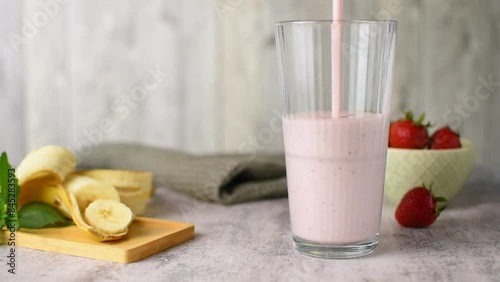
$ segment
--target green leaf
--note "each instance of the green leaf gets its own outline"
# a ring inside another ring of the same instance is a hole
[[[11,168],[8,162],[8,158],[6,152],[3,152],[0,158],[0,183],[2,199],[3,204],[7,203],[8,177],[8,173],[10,168]]]
[[[3,196],[5,192],[2,190],[4,190],[1,186],[0,188],[0,229],[2,229],[4,225],[4,221],[6,216],[5,211],[5,203],[3,199]],[[0,173],[1,175],[1,171]]]
[[[22,208],[19,212],[19,218],[20,224],[22,228],[32,229],[36,229],[58,227],[71,225],[72,221],[63,216],[57,209],[53,207],[48,204],[40,202],[32,202],[22,207]]]
[[[3,214],[0,217],[2,224],[6,226],[14,222],[16,230],[19,229],[18,210],[18,200],[20,192],[20,189],[18,184],[18,180],[15,175],[15,170],[11,166],[8,160],[7,152],[3,152],[0,158],[0,182],[2,203],[1,204]],[[14,199],[11,198],[13,194],[8,191],[14,185]]]
[[[8,161],[7,155],[4,151],[0,158],[0,229],[4,227],[6,224],[5,219],[7,218],[6,209],[7,198],[8,186],[8,174],[10,167]]]
[[[0,229],[2,229],[4,225],[5,215],[6,217],[5,212],[5,204],[4,204],[2,195],[0,195]]]

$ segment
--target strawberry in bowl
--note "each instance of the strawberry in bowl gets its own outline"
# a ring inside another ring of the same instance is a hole
[[[429,148],[438,150],[443,149],[456,149],[462,147],[460,140],[460,135],[447,126],[439,129],[431,136],[430,141]]]
[[[384,194],[387,200],[395,205],[399,204],[404,195],[413,187],[419,186],[423,183],[434,183],[435,190],[434,192],[450,200],[462,189],[466,182],[474,165],[475,149],[473,143],[469,140],[460,138],[459,134],[447,126],[437,129],[429,138],[428,129],[430,124],[423,122],[424,114],[417,121],[413,121],[413,114],[407,113],[404,118],[391,123],[389,138],[389,147],[387,155],[385,186]],[[427,142],[423,145],[425,138]],[[408,132],[404,134],[400,132]]]
[[[426,147],[429,143],[429,139],[428,128],[430,127],[430,123],[424,124],[425,114],[421,115],[418,120],[414,121],[414,115],[412,111],[405,113],[405,117],[396,121],[391,123],[389,134],[389,147],[395,148],[414,149],[422,149]]]

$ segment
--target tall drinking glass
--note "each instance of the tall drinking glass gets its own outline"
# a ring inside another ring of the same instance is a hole
[[[283,117],[284,140],[291,224],[295,248],[307,255],[324,258],[347,258],[363,256],[372,252],[378,244],[383,195],[391,101],[397,23],[393,21],[297,21],[276,23],[276,33]]]

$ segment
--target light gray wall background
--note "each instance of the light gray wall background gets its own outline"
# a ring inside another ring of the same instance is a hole
[[[8,151],[16,164],[28,149],[51,143],[65,145],[82,154],[87,153],[91,144],[106,141],[133,141],[203,153],[256,150],[267,151],[282,151],[282,133],[273,130],[279,104],[273,23],[280,20],[299,19],[329,19],[331,7],[330,0],[114,0],[32,0],[18,1],[0,0],[0,149]],[[465,137],[474,140],[477,146],[477,162],[500,170],[500,89],[500,1],[496,0],[352,0],[346,2],[346,18],[389,18],[399,20],[398,51],[392,116],[396,116],[403,110],[425,111],[430,119],[440,125],[451,123]],[[160,73],[155,84],[144,91],[143,84],[152,85],[151,72]],[[132,94],[141,99],[126,100]]]

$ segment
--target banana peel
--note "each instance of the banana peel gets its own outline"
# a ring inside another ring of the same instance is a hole
[[[21,207],[31,202],[42,202],[50,205],[54,207],[60,211],[66,218],[72,219],[69,201],[64,187],[58,184],[45,184],[39,181],[31,181],[23,185],[21,189],[21,193],[19,197],[19,206]]]
[[[18,185],[22,186],[29,181],[34,180],[48,184],[54,184],[61,183],[64,178],[70,173],[75,170],[77,163],[75,156],[68,150],[62,147],[53,145],[49,145],[32,151],[24,158],[16,170],[16,176],[19,180]]]
[[[50,145],[31,151],[22,161],[16,170],[16,176],[19,181],[20,190],[19,201],[19,208],[30,202],[37,201],[43,202],[51,205],[58,209],[66,217],[71,218],[70,207],[69,202],[64,200],[65,191],[60,185],[65,177],[73,171],[76,167],[76,159],[72,153],[66,149],[58,146]]]

